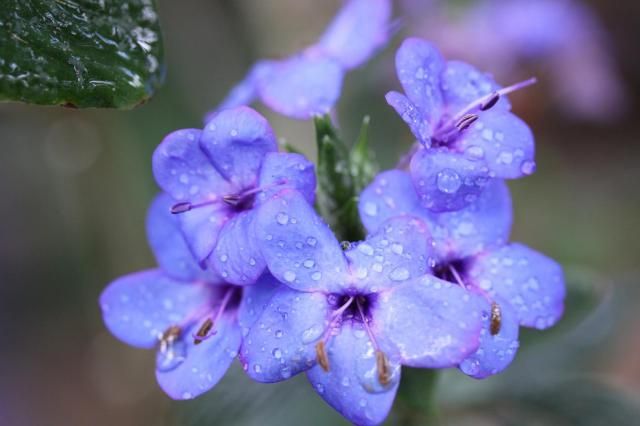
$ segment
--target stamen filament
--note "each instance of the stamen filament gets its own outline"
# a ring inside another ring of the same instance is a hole
[[[194,340],[194,344],[197,345],[203,341],[216,334],[217,332],[214,328],[215,324],[218,322],[233,294],[236,288],[230,287],[226,292],[217,310],[216,314],[214,318],[208,317],[196,333],[192,336]]]
[[[466,290],[468,288],[467,287],[458,271],[457,270],[452,264],[449,264],[448,267],[451,273],[456,281],[462,288]]]
[[[329,372],[330,368],[329,360],[325,350],[325,346],[330,336],[333,329],[338,322],[341,321],[341,316],[344,312],[351,304],[354,300],[354,297],[352,296],[341,306],[337,310],[332,313],[331,320],[321,340],[317,343],[315,347],[316,351],[316,359],[320,366],[325,372]]]
[[[356,304],[364,326],[370,340],[375,350],[376,363],[376,367],[378,375],[378,381],[383,387],[389,384],[391,380],[391,373],[388,359],[385,353],[381,351],[374,335],[370,328],[368,320],[364,313],[363,309],[359,300],[356,300]]]

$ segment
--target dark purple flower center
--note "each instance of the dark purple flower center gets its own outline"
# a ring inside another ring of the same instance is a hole
[[[454,259],[449,261],[438,263],[433,269],[433,275],[438,278],[464,287],[463,281],[466,275],[467,263],[465,259]]]
[[[367,321],[371,321],[372,317],[372,311],[375,306],[378,296],[377,294],[363,294],[357,295],[335,294],[331,294],[327,297],[329,303],[342,321],[348,320],[362,322]]]

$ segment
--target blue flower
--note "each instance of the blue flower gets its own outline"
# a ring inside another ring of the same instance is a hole
[[[100,298],[104,320],[109,330],[122,341],[133,346],[148,349],[157,348],[156,369],[157,381],[165,392],[174,399],[191,399],[212,388],[222,377],[238,353],[241,342],[241,329],[252,324],[253,318],[248,309],[239,309],[243,288],[223,283],[209,271],[203,271],[192,256],[180,232],[176,218],[168,211],[173,201],[166,195],[160,195],[152,204],[148,217],[148,236],[155,255],[162,267],[127,275],[114,281],[105,289]],[[268,288],[275,279],[265,274],[257,285]]]
[[[284,115],[298,119],[305,119],[328,113],[339,97],[344,76],[346,72],[361,65],[379,48],[388,41],[390,30],[391,1],[387,0],[348,0],[341,10],[318,41],[297,54],[282,60],[263,60],[256,63],[250,70],[245,79],[232,89],[228,96],[216,109],[205,118],[206,123],[219,110],[250,104],[257,98],[274,110]]]
[[[404,41],[397,53],[396,64],[397,73],[406,95],[395,92],[387,93],[387,100],[408,125],[421,145],[412,157],[410,167],[416,189],[424,206],[436,212],[457,210],[473,202],[491,178],[516,178],[533,173],[535,169],[533,136],[527,125],[510,111],[511,106],[504,95],[534,82],[533,79],[503,89],[489,76],[462,62],[444,60],[438,50],[429,43],[420,39],[410,38]]]
[[[249,376],[260,382],[278,382],[304,371],[317,392],[333,407],[354,423],[363,425],[378,424],[387,416],[398,388],[401,365],[429,368],[441,368],[457,365],[478,348],[483,313],[487,316],[490,308],[484,298],[430,275],[431,243],[423,222],[414,218],[398,218],[385,223],[378,232],[362,242],[341,246],[332,233],[303,198],[294,191],[285,190],[264,204],[258,215],[256,230],[269,270],[283,284],[263,290],[260,303],[255,303],[261,311],[243,339],[240,357]],[[254,285],[252,289],[257,294],[261,289]]]
[[[405,216],[418,217],[427,224],[433,238],[436,263],[434,270],[435,275],[447,281],[483,295],[493,305],[490,315],[484,318],[485,323],[478,351],[459,364],[462,371],[475,378],[483,378],[501,371],[510,364],[518,348],[518,325],[540,329],[544,329],[556,323],[562,315],[565,292],[563,273],[561,267],[551,259],[519,243],[507,243],[512,220],[511,201],[506,183],[498,179],[491,181],[476,202],[459,211],[443,213],[434,213],[423,207],[413,185],[410,175],[404,171],[392,170],[380,174],[362,193],[359,203],[360,216],[365,227],[372,232],[383,227],[388,219]]]
[[[285,187],[294,188],[300,191],[309,202],[313,204],[315,191],[315,177],[313,165],[299,154],[278,153],[275,135],[265,118],[249,107],[239,107],[216,113],[203,130],[191,129],[178,130],[168,135],[158,147],[153,156],[153,171],[158,185],[175,200],[170,210],[179,218],[180,228],[197,260],[204,266],[212,266],[226,282],[237,284],[253,284],[262,273],[265,265],[254,238],[254,214],[263,201]]]

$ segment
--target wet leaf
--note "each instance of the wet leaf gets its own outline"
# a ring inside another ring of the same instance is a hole
[[[162,43],[158,19],[153,0],[0,0],[0,100],[18,101],[46,105],[58,105],[81,108],[91,107],[131,108],[148,100],[162,81],[164,72]]]

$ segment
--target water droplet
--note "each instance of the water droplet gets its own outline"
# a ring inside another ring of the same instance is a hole
[[[513,156],[512,152],[504,151],[499,154],[499,155],[497,159],[497,163],[507,164],[511,164],[513,160]]]
[[[484,157],[484,150],[480,146],[476,146],[474,145],[469,147],[468,147],[465,152],[466,152],[468,156],[473,158],[480,159]]]
[[[256,260],[254,258],[250,258],[249,260],[249,264],[252,266],[255,266],[256,264]]]
[[[351,386],[350,385],[350,380],[348,376],[346,376],[342,378],[341,382],[342,386],[347,387]]]
[[[184,392],[182,395],[182,399],[192,399],[193,397],[193,395],[189,392]]]
[[[274,334],[276,338],[282,338],[283,334],[284,334],[282,330],[276,330]]]
[[[397,267],[389,274],[389,278],[394,281],[402,281],[406,280],[410,277],[410,273],[406,268],[402,267]]]
[[[279,212],[276,217],[276,221],[281,225],[285,225],[287,224],[289,220],[289,216],[285,213],[283,212]]]
[[[315,264],[315,263],[312,259],[308,259],[304,261],[303,264],[304,267],[309,269],[313,267]]]
[[[187,346],[185,342],[181,340],[177,340],[166,346],[166,350],[157,352],[156,359],[156,369],[161,372],[167,372],[175,369],[185,361],[187,353]]]
[[[282,352],[279,348],[275,348],[272,352],[272,356],[273,355],[275,359],[280,359],[282,356]]]
[[[321,279],[322,275],[320,272],[315,272],[311,274],[311,279],[315,281],[319,281]]]
[[[188,184],[189,182],[189,178],[187,174],[184,173],[180,175],[179,179],[180,183],[184,184]]]
[[[530,175],[534,173],[536,169],[536,165],[535,162],[531,161],[524,161],[521,166],[521,172],[526,175]]]
[[[294,272],[290,271],[286,271],[283,276],[284,280],[290,283],[294,281],[296,279],[296,275]]]
[[[306,241],[307,244],[312,247],[315,247],[317,242],[316,238],[312,237],[308,237]]]
[[[462,184],[462,181],[459,175],[454,171],[450,169],[445,169],[437,174],[436,182],[437,186],[440,191],[448,194],[452,194],[458,191],[458,190]]]
[[[323,331],[321,327],[317,325],[313,325],[313,326],[303,331],[302,336],[302,341],[304,344],[308,344],[313,342],[318,339],[321,335]]]
[[[404,247],[400,244],[395,243],[391,245],[391,248],[392,252],[398,255],[400,255],[403,253]]]
[[[376,204],[372,202],[365,202],[364,207],[364,213],[369,216],[376,216],[378,212],[378,208]]]
[[[362,253],[368,256],[372,256],[374,254],[374,250],[372,246],[366,243],[362,243],[358,245],[358,250]]]
[[[225,254],[224,254],[219,257],[220,261],[224,263],[227,262],[228,258],[229,257]]]
[[[254,372],[259,374],[260,373],[262,372],[262,366],[259,364],[255,364],[253,368]]]

